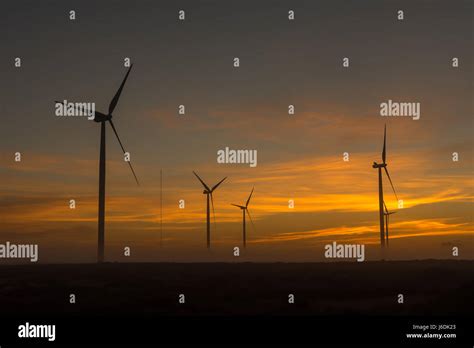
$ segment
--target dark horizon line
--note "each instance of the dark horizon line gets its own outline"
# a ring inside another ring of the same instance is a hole
[[[185,262],[181,261],[160,261],[154,262],[150,261],[124,262],[117,261],[98,263],[94,261],[77,263],[68,262],[60,263],[44,263],[38,262],[22,263],[0,264],[0,267],[9,267],[13,266],[16,267],[31,266],[36,267],[41,266],[80,265],[93,265],[99,267],[110,265],[127,265],[134,264],[132,265],[140,264],[144,265],[167,264],[190,264],[194,265],[199,264],[223,264],[230,265],[253,264],[331,264],[359,264],[361,265],[367,263],[387,263],[422,262],[474,262],[474,258],[470,259],[443,259],[428,258],[424,259],[412,259],[390,260],[370,260],[362,262],[350,261],[298,261],[294,262],[290,261],[237,261],[233,262],[227,261],[189,261]]]

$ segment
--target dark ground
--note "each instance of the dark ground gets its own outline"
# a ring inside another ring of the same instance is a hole
[[[53,315],[58,316],[101,315],[236,315],[319,315],[354,314],[377,315],[463,315],[473,313],[474,305],[474,261],[427,261],[336,263],[187,263],[108,263],[100,265],[93,264],[35,265],[0,266],[0,311],[2,315],[12,317]],[[186,304],[178,304],[178,296],[182,292],[186,297]],[[76,305],[69,304],[69,293],[76,294]],[[288,304],[288,293],[295,294],[295,304]],[[404,294],[405,304],[397,304],[398,293]]]

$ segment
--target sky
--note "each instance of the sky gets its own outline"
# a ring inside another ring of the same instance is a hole
[[[384,176],[385,201],[391,214],[389,259],[453,258],[452,247],[459,247],[459,258],[473,259],[473,168],[472,1],[258,1],[100,1],[7,1],[1,3],[2,48],[0,56],[0,114],[4,123],[0,129],[0,243],[38,243],[41,262],[96,262],[98,171],[100,125],[83,117],[55,117],[55,100],[94,102],[97,110],[105,113],[127,70],[123,59],[128,56],[134,65],[112,118],[141,183],[137,187],[111,128],[107,127],[106,259],[110,261],[324,261],[324,245],[334,242],[366,244],[366,259],[380,259],[377,173],[371,163],[381,160],[384,124],[387,128],[387,164],[399,198],[404,202],[401,210]],[[215,221],[211,226],[212,250],[206,250],[206,198],[193,170],[210,185],[228,177],[214,193]],[[421,103],[421,118],[380,116],[380,104],[388,100]],[[257,150],[258,165],[217,163],[217,151],[225,148]],[[249,206],[255,226],[247,225],[248,248],[236,259],[232,249],[242,244],[242,214],[232,203],[244,204],[252,188],[256,188]],[[163,212],[161,229],[160,170],[163,174]],[[180,8],[186,12],[185,22],[177,20]],[[344,56],[351,60],[348,69],[341,66]],[[76,21],[69,20],[69,10],[76,10]],[[396,20],[399,9],[404,10],[404,21]],[[288,10],[295,11],[295,20],[288,21]],[[14,58],[21,57],[21,68],[14,67]],[[452,57],[459,58],[459,67],[452,68]],[[287,114],[289,104],[296,106],[294,115]],[[185,116],[177,113],[181,103],[186,109]],[[76,209],[69,209],[70,198],[76,200]],[[21,153],[21,162],[14,161],[16,151]],[[127,245],[132,251],[128,258],[123,251]],[[240,59],[240,67],[233,66],[235,56]],[[180,210],[178,200],[185,200],[185,208]],[[343,152],[349,153],[349,161],[343,161]],[[453,161],[453,152],[458,152],[459,161]],[[294,209],[289,208],[288,200],[294,200]]]

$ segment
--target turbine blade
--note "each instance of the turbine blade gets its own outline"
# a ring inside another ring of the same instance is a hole
[[[254,232],[256,230],[255,227],[253,220],[248,209],[246,207],[245,209],[246,211],[248,216],[249,216]]]
[[[245,207],[240,205],[232,204],[230,205],[234,206],[244,209]]]
[[[389,180],[393,191],[396,198],[398,204],[398,197],[394,188],[391,178],[387,169],[387,167],[384,167],[386,174]]]
[[[213,187],[212,186],[211,192],[215,190],[227,177],[224,178]]]
[[[384,141],[382,155],[382,160],[385,165],[386,159],[386,126],[385,124],[384,131]]]
[[[254,189],[255,188],[253,188],[250,194],[246,203],[245,207],[247,207],[249,203],[253,193]]]
[[[384,208],[385,210],[385,214],[388,214],[389,213],[387,207],[385,203],[385,201],[383,201]]]
[[[115,95],[111,101],[109,107],[109,114],[112,114],[117,104],[121,94],[122,90],[130,72],[133,66],[133,64],[131,64],[120,86]]]
[[[110,124],[113,130],[124,153],[126,152],[117,132],[112,120],[110,118],[109,120]],[[133,174],[138,186],[139,186],[139,182],[130,161],[128,161],[129,166]]]
[[[193,171],[194,174],[202,184],[207,191],[211,192],[211,190],[209,188],[204,182],[198,175],[197,173]]]

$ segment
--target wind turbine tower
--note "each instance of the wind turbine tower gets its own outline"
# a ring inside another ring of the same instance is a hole
[[[123,152],[125,154],[126,152],[112,120],[112,114],[119,100],[122,91],[133,65],[133,63],[129,68],[119,88],[115,94],[109,105],[108,114],[104,114],[97,111],[94,112],[94,121],[101,124],[100,143],[99,170],[99,187],[98,210],[98,246],[97,257],[98,263],[104,262],[105,246],[105,193],[106,171],[106,123],[108,122],[113,130]],[[138,186],[139,184],[137,177],[130,161],[127,162],[132,172]],[[63,104],[61,102],[56,101],[56,104]],[[92,116],[91,111],[87,113]]]
[[[210,248],[211,244],[210,229],[210,201],[211,201],[214,218],[214,223],[215,221],[215,213],[213,199],[213,193],[214,191],[227,177],[224,178],[211,188],[209,188],[203,180],[199,177],[197,173],[193,171],[193,173],[201,183],[204,188],[203,195],[204,193],[207,197],[207,248]]]
[[[380,235],[381,247],[384,248],[385,246],[385,241],[384,206],[383,189],[382,172],[382,168],[383,168],[391,185],[393,191],[398,203],[398,198],[396,193],[390,176],[387,168],[386,157],[386,125],[384,128],[384,138],[382,154],[382,163],[373,162],[373,168],[378,169],[378,178],[379,200],[379,209],[380,231]]]
[[[247,212],[253,227],[253,221],[249,212],[248,207],[249,203],[253,193],[254,189],[253,188],[244,206],[243,205],[231,204],[232,205],[237,207],[241,209],[242,210],[243,222],[243,243],[244,249],[246,246],[246,214]]]

